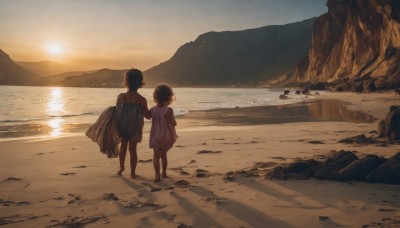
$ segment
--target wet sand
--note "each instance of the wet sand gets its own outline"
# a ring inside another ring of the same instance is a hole
[[[137,169],[138,179],[130,179],[128,164],[122,177],[116,175],[118,168],[118,159],[108,159],[101,153],[96,145],[83,135],[45,140],[24,139],[0,142],[1,153],[0,168],[0,224],[12,227],[70,227],[74,226],[97,227],[183,227],[187,226],[200,227],[316,227],[347,226],[351,227],[372,226],[394,227],[400,223],[400,186],[354,182],[342,182],[311,180],[301,181],[279,181],[266,179],[262,176],[246,175],[246,171],[257,165],[259,169],[268,169],[271,165],[292,161],[297,158],[313,158],[330,154],[332,150],[352,150],[359,156],[373,153],[388,157],[399,151],[400,147],[396,144],[386,146],[346,144],[337,143],[340,139],[360,134],[374,135],[371,130],[377,130],[377,122],[384,116],[390,105],[399,105],[399,97],[391,93],[369,94],[338,93],[318,96],[321,101],[313,101],[309,104],[302,104],[279,107],[244,108],[194,112],[178,118],[177,132],[179,136],[174,148],[169,153],[169,178],[153,184],[152,152],[148,147],[149,122],[145,124],[145,132],[142,143],[138,145],[139,162]],[[333,100],[349,102],[345,111],[339,106],[325,105]],[[241,174],[231,181],[226,174],[233,172]],[[363,121],[341,121],[349,118]],[[298,110],[289,115],[287,110]],[[277,120],[282,116],[286,121]],[[310,143],[317,140],[322,143]]]

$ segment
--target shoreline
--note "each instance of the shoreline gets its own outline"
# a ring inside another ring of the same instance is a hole
[[[356,122],[373,122],[379,119],[362,110],[350,110],[352,104],[342,99],[336,99],[337,95],[330,93],[315,95],[307,100],[294,103],[278,105],[226,108],[222,108],[206,110],[196,110],[180,115],[176,115],[177,121],[201,120],[202,124],[222,126],[264,125],[267,124],[277,124],[303,122],[316,122],[333,121]],[[78,135],[83,134],[93,123],[72,123],[60,125],[54,128],[45,123],[9,124],[0,126],[0,141],[15,140],[26,138],[30,139],[39,138],[46,138],[53,139],[59,137],[66,137],[69,135]],[[145,120],[146,125],[150,122]],[[387,97],[390,94],[385,93]]]

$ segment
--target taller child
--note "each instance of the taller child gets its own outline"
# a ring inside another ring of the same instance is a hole
[[[119,159],[120,163],[120,169],[117,175],[121,175],[124,170],[124,166],[127,149],[129,146],[131,172],[131,177],[134,178],[137,176],[135,171],[137,164],[137,143],[141,142],[142,138],[142,132],[144,124],[144,118],[149,119],[151,118],[151,114],[148,108],[146,99],[138,93],[138,89],[144,85],[143,76],[142,72],[137,69],[131,69],[126,72],[124,79],[124,83],[128,90],[126,93],[119,94],[116,104],[116,120],[118,132],[121,139],[121,143]]]

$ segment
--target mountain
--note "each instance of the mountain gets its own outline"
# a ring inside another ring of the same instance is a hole
[[[36,74],[15,63],[10,57],[10,56],[0,49],[0,85],[33,85],[38,77]]]
[[[352,91],[359,91],[365,89],[365,86],[378,89],[400,88],[400,1],[396,0],[327,0],[328,12],[316,19],[313,27],[312,44],[308,57],[300,61],[297,65],[294,81],[298,82],[307,83],[330,83],[346,87],[353,86]]]
[[[93,73],[100,70],[93,70],[91,71],[73,71],[56,74],[42,77],[38,79],[38,83],[39,85],[50,86],[60,86],[62,83],[62,81],[69,77],[76,76],[85,76],[91,73]]]
[[[153,85],[159,82],[166,82],[176,86],[227,86],[236,85],[241,86],[260,85],[279,81],[283,81],[292,76],[297,62],[306,56],[311,45],[312,27],[315,17],[304,21],[283,25],[275,25],[241,31],[209,32],[201,35],[194,41],[185,44],[178,49],[171,59],[152,68],[144,72],[148,84]]]
[[[50,61],[27,62],[22,61],[17,61],[16,63],[40,76],[45,76],[57,74],[69,71],[71,71],[71,67],[68,66],[61,63]]]
[[[92,72],[88,72],[74,76],[70,76],[66,78],[57,84],[62,86],[75,87],[123,87],[123,78],[126,70],[113,70],[104,68],[100,70]]]

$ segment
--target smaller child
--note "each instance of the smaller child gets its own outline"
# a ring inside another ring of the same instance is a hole
[[[162,177],[164,178],[168,177],[166,172],[168,163],[167,160],[167,153],[169,149],[171,149],[177,138],[175,127],[177,125],[172,108],[168,107],[172,102],[175,98],[172,89],[169,85],[165,84],[159,84],[155,89],[153,95],[154,100],[157,105],[151,108],[150,110],[152,118],[152,124],[150,134],[150,148],[152,148],[154,152],[153,159],[153,164],[155,171],[155,182],[160,181],[160,158],[162,162]]]

